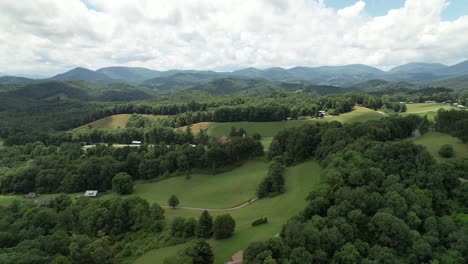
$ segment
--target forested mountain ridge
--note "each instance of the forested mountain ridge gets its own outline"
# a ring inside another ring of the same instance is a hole
[[[177,70],[159,71],[138,67],[106,67],[94,71],[79,67],[50,78],[52,80],[79,80],[106,83],[124,82],[138,84],[146,84],[162,90],[168,90],[172,87],[185,88],[197,86],[213,79],[232,76],[246,78],[263,79],[271,82],[300,81],[318,85],[333,85],[348,86],[375,79],[381,79],[389,81],[405,81],[423,83],[466,75],[468,74],[468,60],[454,65],[448,66],[437,63],[410,63],[392,68],[388,72],[366,65],[358,64],[335,66],[303,67],[299,66],[288,69],[276,67],[266,69],[248,68],[238,70],[231,72],[224,72],[189,70]],[[10,83],[15,82],[11,78]]]

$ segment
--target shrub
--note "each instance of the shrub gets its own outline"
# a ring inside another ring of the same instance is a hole
[[[252,226],[256,226],[268,223],[268,221],[267,217],[263,217],[265,218],[260,218],[251,223]]]
[[[443,158],[448,158],[453,157],[454,153],[453,147],[451,145],[447,144],[443,145],[442,145],[438,152],[440,156],[445,157]]]

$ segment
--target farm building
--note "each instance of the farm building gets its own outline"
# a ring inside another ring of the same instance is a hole
[[[243,256],[244,252],[242,250],[237,252],[231,257],[232,258],[228,261],[224,263],[226,264],[242,264],[243,262]]]
[[[460,109],[464,109],[467,108],[463,105],[458,105],[458,108]]]
[[[85,192],[83,196],[86,197],[97,197],[98,191],[96,190],[89,190],[85,191]]]
[[[23,196],[26,198],[36,198],[40,196],[40,194],[38,193],[33,192],[29,192],[29,193]]]
[[[142,142],[141,141],[137,141],[135,140],[130,143],[132,144],[136,144],[140,145]]]

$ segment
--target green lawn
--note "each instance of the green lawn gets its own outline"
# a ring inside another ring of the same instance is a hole
[[[436,132],[429,132],[415,139],[413,143],[425,146],[427,149],[433,156],[437,161],[441,161],[452,160],[457,159],[468,158],[468,144],[464,144],[461,140],[457,138],[447,134]],[[438,153],[440,147],[445,144],[449,144],[453,146],[454,150],[454,158],[442,158]]]
[[[160,249],[151,251],[139,258],[133,263],[136,264],[145,264],[149,263],[153,264],[162,263],[164,259],[169,257],[174,256],[180,251],[184,249],[189,246],[190,246],[190,243],[183,243],[185,244],[181,244],[173,246],[161,248]]]
[[[236,221],[236,231],[234,236],[225,240],[217,240],[211,239],[210,242],[212,244],[215,256],[215,263],[223,263],[233,254],[239,250],[244,249],[252,242],[267,239],[273,237],[279,233],[282,227],[292,216],[296,215],[305,208],[306,204],[305,198],[311,190],[320,180],[320,169],[318,163],[313,161],[309,161],[299,165],[288,168],[285,173],[286,187],[286,193],[273,198],[263,199],[245,207],[227,212],[210,212],[214,216],[226,213],[230,213]],[[135,263],[141,264],[150,263],[154,264],[163,263],[164,257],[168,257],[168,253],[173,253],[177,252],[179,248],[170,247],[151,251],[139,258]],[[193,217],[198,218],[201,212],[197,211],[178,209],[166,209],[166,218],[169,223],[175,217]],[[268,224],[255,227],[251,227],[251,222],[261,217],[267,217],[269,221]]]
[[[451,108],[445,104],[441,103],[417,103],[415,104],[407,104],[407,112],[401,114],[404,116],[411,114],[415,114],[424,117],[422,116],[427,116],[428,120],[433,121],[434,121],[438,110],[442,108],[447,109]]]
[[[192,174],[189,180],[184,176],[172,177],[161,181],[146,183],[137,183],[133,195],[142,197],[150,202],[155,202],[161,205],[166,205],[170,196],[174,194],[180,199],[180,206],[212,208],[227,208],[236,206],[254,197],[256,189],[261,180],[266,176],[268,163],[261,161],[253,160],[245,163],[241,166],[229,171],[214,175],[204,174]],[[112,194],[105,197],[112,197],[116,194]]]
[[[0,206],[6,206],[12,203],[13,201],[18,200],[23,202],[24,201],[33,201],[33,199],[24,198],[23,196],[17,195],[0,195]]]
[[[347,113],[337,116],[328,116],[323,119],[314,118],[309,120],[292,120],[286,121],[264,122],[220,122],[211,124],[208,129],[208,134],[212,136],[219,136],[228,135],[232,127],[243,128],[250,134],[255,133],[255,132],[260,134],[264,137],[274,137],[280,130],[291,127],[297,127],[305,124],[309,124],[314,122],[337,121],[344,123],[358,122],[362,122],[379,119],[383,117],[383,115],[373,110],[366,108],[357,106],[352,112]]]

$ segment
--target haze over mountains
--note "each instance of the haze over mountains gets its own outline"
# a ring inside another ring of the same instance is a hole
[[[449,66],[438,63],[410,63],[395,67],[387,71],[383,71],[377,68],[361,64],[356,64],[341,66],[297,67],[287,69],[276,67],[263,70],[251,67],[231,72],[224,72],[189,70],[176,70],[160,71],[137,67],[105,67],[95,71],[79,67],[50,78],[36,80],[22,77],[6,76],[0,77],[0,84],[24,84],[48,81],[82,81],[108,84],[115,83],[123,83],[135,84],[159,90],[178,90],[196,87],[214,80],[222,78],[236,78],[259,79],[274,83],[285,82],[295,82],[319,85],[350,86],[372,80],[399,81],[422,84],[438,83],[449,84],[457,88],[464,85],[468,79],[468,61]]]

